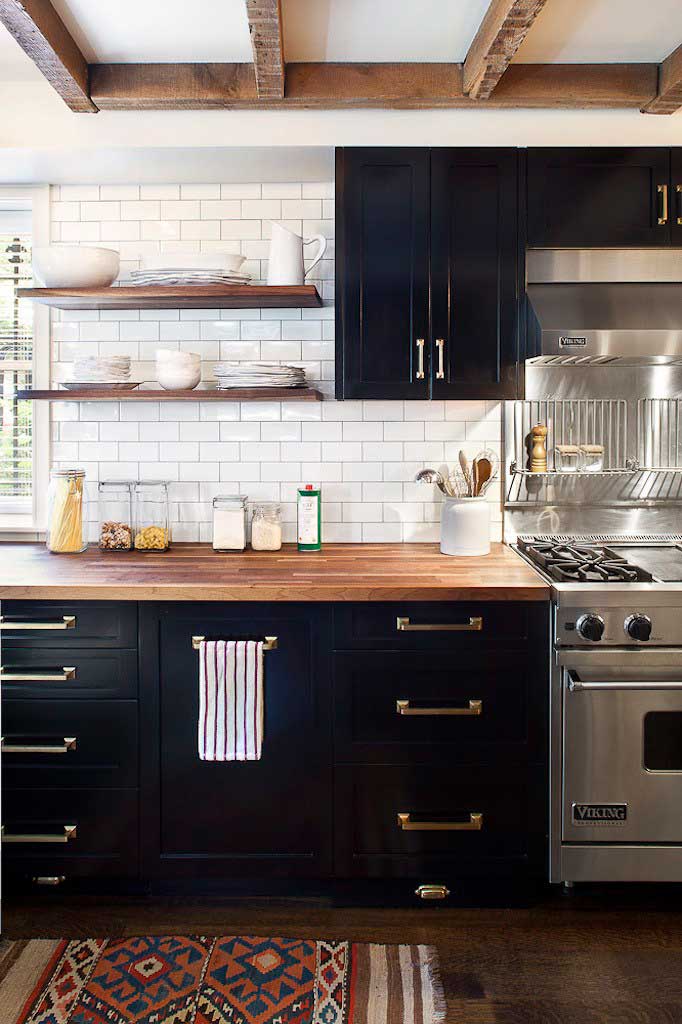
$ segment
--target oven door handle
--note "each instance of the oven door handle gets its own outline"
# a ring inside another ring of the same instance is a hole
[[[682,681],[632,681],[628,680],[618,681],[608,681],[604,680],[588,681],[581,680],[576,672],[568,669],[567,673],[569,681],[567,687],[570,692],[589,691],[634,691],[663,690],[682,690]]]

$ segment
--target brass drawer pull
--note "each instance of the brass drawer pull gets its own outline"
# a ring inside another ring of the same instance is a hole
[[[47,743],[23,744],[9,742],[4,736],[0,742],[0,750],[2,754],[34,754],[55,755],[66,754],[77,749],[77,737],[64,737],[61,742],[56,742],[52,744]]]
[[[41,622],[28,622],[7,620],[4,616],[0,616],[0,630],[64,630],[76,627],[76,617],[72,615],[64,615],[61,621]]]
[[[678,225],[682,225],[682,184],[677,184],[675,188],[677,203],[677,216],[676,221]]]
[[[64,844],[77,837],[77,825],[62,825],[62,833],[6,833],[4,825],[0,833],[3,843],[24,844]]]
[[[424,900],[441,900],[447,898],[450,894],[450,890],[444,885],[420,884],[415,891],[415,895]]]
[[[483,814],[476,812],[470,812],[468,821],[460,822],[434,821],[412,822],[410,813],[399,812],[397,816],[399,827],[405,831],[480,831],[483,826]]]
[[[31,881],[38,886],[51,887],[58,887],[66,881],[66,876],[62,875],[57,876],[34,876]]]
[[[416,342],[418,357],[418,368],[415,376],[417,380],[422,380],[425,378],[424,359],[424,345],[425,343],[423,338],[417,338]]]
[[[659,200],[659,208],[658,225],[664,225],[668,223],[668,188],[667,184],[657,185],[657,192]]]
[[[483,618],[479,616],[469,617],[468,623],[450,624],[445,623],[441,624],[412,624],[409,617],[398,617],[396,627],[398,631],[481,631],[483,628]]]
[[[17,682],[37,682],[41,681],[52,682],[64,682],[71,681],[76,678],[76,667],[64,667],[59,671],[48,672],[41,669],[21,671],[11,669],[7,670],[0,667],[0,683]]]
[[[444,352],[445,342],[443,338],[436,339],[436,344],[438,352],[438,368],[436,374],[436,379],[442,380],[445,378],[444,361]]]
[[[266,652],[276,650],[278,647],[278,637],[274,636],[266,636],[263,640],[263,651]],[[206,640],[206,636],[194,635],[192,638],[192,648],[199,651],[201,643]]]
[[[483,704],[481,699],[472,699],[468,701],[468,706],[464,707],[411,707],[410,700],[402,699],[396,700],[396,712],[402,716],[481,716],[483,709]]]

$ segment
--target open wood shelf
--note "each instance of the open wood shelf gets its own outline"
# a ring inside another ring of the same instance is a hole
[[[299,401],[318,402],[324,400],[321,392],[312,388],[275,388],[239,389],[202,389],[166,391],[161,389],[133,390],[110,389],[106,390],[82,388],[78,390],[18,390],[17,399],[52,401],[219,401],[235,402],[262,401]]]
[[[322,306],[322,300],[315,285],[288,286],[245,285],[165,286],[146,287],[128,286],[100,288],[25,288],[17,290],[20,297],[63,310],[101,310],[223,308],[306,308]]]

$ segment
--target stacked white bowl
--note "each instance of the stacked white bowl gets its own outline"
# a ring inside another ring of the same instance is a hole
[[[77,359],[73,365],[72,377],[74,382],[83,383],[101,383],[120,384],[128,382],[130,378],[130,365],[131,361],[129,356],[92,356]]]
[[[158,349],[156,355],[156,364],[157,380],[163,389],[168,390],[194,389],[199,383],[201,379],[201,356],[196,353],[165,349]]]

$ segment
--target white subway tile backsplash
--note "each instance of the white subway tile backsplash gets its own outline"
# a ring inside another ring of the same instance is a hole
[[[141,401],[54,404],[52,411],[53,460],[59,464],[84,464],[93,496],[97,479],[159,478],[168,479],[175,540],[211,540],[211,500],[218,493],[234,492],[281,503],[285,540],[295,540],[297,487],[308,482],[323,486],[323,536],[327,541],[376,543],[438,540],[441,499],[437,487],[414,483],[415,474],[427,464],[456,466],[460,447],[471,457],[484,446],[500,453],[502,405],[489,401],[333,401],[335,317],[334,302],[334,186],[332,182],[223,184],[62,186],[52,189],[52,238],[70,243],[103,243],[121,251],[123,277],[144,257],[162,253],[227,251],[247,257],[243,268],[257,282],[265,279],[274,219],[305,237],[321,232],[329,241],[325,256],[307,278],[317,284],[325,304],[311,309],[68,311],[53,316],[53,372],[65,378],[75,357],[86,354],[125,353],[138,360],[137,372],[153,380],[155,355],[159,346],[201,352],[204,381],[211,382],[214,361],[284,361],[301,365],[329,399],[322,403],[262,402]],[[490,489],[494,537],[500,538],[502,491],[497,483]]]

